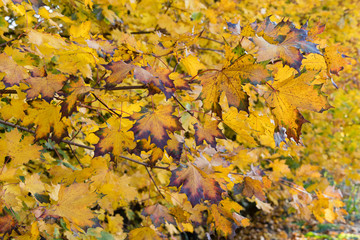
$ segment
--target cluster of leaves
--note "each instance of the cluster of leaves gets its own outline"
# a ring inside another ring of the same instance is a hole
[[[347,65],[347,59],[332,45],[318,36],[324,31],[324,25],[305,23],[300,27],[286,19],[275,21],[269,17],[241,25],[233,11],[238,4],[231,1],[212,3],[181,1],[92,1],[63,1],[0,1],[0,26],[1,48],[0,59],[1,95],[0,112],[2,128],[0,144],[1,182],[0,206],[3,211],[0,221],[0,233],[29,238],[70,238],[86,237],[110,239],[153,239],[194,231],[201,225],[209,233],[228,237],[234,234],[236,228],[250,225],[241,202],[253,202],[258,209],[268,212],[281,200],[287,199],[293,212],[306,219],[314,217],[320,221],[343,220],[344,211],[341,193],[328,183],[320,167],[307,163],[302,165],[300,157],[304,150],[301,137],[302,125],[307,121],[300,112],[305,111],[322,112],[331,108],[322,89]],[[233,14],[228,23],[217,13],[222,11]],[[310,181],[323,181],[321,185],[307,186]]]

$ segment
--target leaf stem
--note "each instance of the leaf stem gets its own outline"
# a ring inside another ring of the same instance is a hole
[[[273,91],[277,91],[276,90],[272,85],[267,82],[266,81],[266,85],[268,85]]]

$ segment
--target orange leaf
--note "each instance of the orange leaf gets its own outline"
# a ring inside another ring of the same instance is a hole
[[[172,171],[172,175],[168,186],[174,186],[178,188],[181,186],[180,193],[185,193],[193,207],[194,206],[202,202],[202,200],[208,200],[212,203],[217,203],[222,199],[221,195],[224,191],[216,180],[208,177],[205,173],[189,162],[185,168],[181,166],[176,169]]]
[[[173,107],[169,105],[165,106],[161,105],[155,110],[151,112],[143,113],[137,113],[132,115],[131,119],[136,121],[135,125],[129,130],[134,132],[135,140],[146,139],[150,136],[151,142],[157,144],[155,145],[163,150],[165,146],[170,138],[167,131],[175,132],[174,131],[182,130],[179,120],[179,118],[172,115],[173,111]]]
[[[99,142],[95,146],[94,156],[98,156],[103,155],[110,152],[116,156],[121,155],[124,149],[132,149],[136,147],[136,143],[134,142],[134,138],[132,133],[127,131],[121,125],[125,120],[130,121],[126,119],[117,119],[113,117],[107,121],[108,126],[99,130],[95,133],[99,138]]]
[[[15,227],[17,223],[15,219],[10,215],[6,214],[8,215],[0,216],[0,233],[4,234],[9,233],[11,233],[14,228]]]
[[[173,216],[172,216],[167,212],[169,211],[168,208],[164,207],[158,203],[157,204],[150,206],[146,207],[142,212],[142,215],[146,216],[150,216],[151,219],[156,228],[157,227],[161,226],[160,225],[165,223],[165,219],[168,223],[174,224],[175,226],[176,222]]]
[[[216,147],[216,142],[215,137],[218,138],[224,139],[225,137],[222,133],[218,127],[219,121],[214,120],[210,120],[210,118],[206,118],[205,123],[203,124],[196,123],[194,124],[195,132],[195,136],[194,134],[196,144],[198,145],[202,145],[204,140],[205,141],[211,146],[214,148]]]
[[[29,77],[28,73],[24,67],[20,66],[14,61],[12,57],[4,53],[0,54],[0,72],[2,72],[6,73],[6,76],[4,76],[3,81],[5,85],[5,86],[9,87],[15,85],[19,85],[20,82],[25,79]]]
[[[31,86],[30,88],[26,90],[27,95],[27,99],[32,99],[36,98],[40,93],[42,98],[48,102],[50,102],[55,93],[59,91],[63,86],[63,84],[66,80],[65,76],[61,74],[54,74],[50,73],[45,77],[33,77],[26,80],[26,82],[30,84]]]
[[[111,75],[105,79],[106,83],[106,87],[111,89],[111,87],[122,82],[128,75],[130,71],[134,68],[134,66],[130,64],[128,64],[122,61],[117,61],[119,62],[112,62],[104,67],[107,69],[112,71]]]

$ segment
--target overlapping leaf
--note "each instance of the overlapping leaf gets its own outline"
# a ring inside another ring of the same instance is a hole
[[[230,105],[247,111],[248,103],[248,98],[246,94],[242,89],[242,85],[247,81],[256,84],[266,81],[267,78],[270,77],[268,71],[262,66],[256,63],[254,57],[251,55],[244,55],[238,59],[231,65],[223,68],[222,70],[209,72],[200,77],[202,87],[202,96],[205,109],[209,110],[213,109],[218,102],[221,92],[224,92]]]
[[[25,68],[21,66],[20,66],[13,60],[11,56],[9,56],[5,53],[1,53],[0,56],[0,72],[7,74],[3,77],[2,81],[4,82],[5,86],[9,86],[18,85],[21,81],[26,79],[30,77]]]
[[[150,216],[151,219],[156,227],[159,227],[160,225],[165,223],[166,220],[167,222],[175,225],[176,223],[174,217],[169,214],[168,211],[169,211],[168,208],[165,207],[158,203],[157,204],[150,206],[149,206],[143,210],[142,214],[145,216]]]
[[[184,193],[187,195],[188,199],[193,206],[202,202],[206,200],[210,201],[211,203],[215,203],[219,202],[222,198],[222,194],[224,191],[220,186],[218,182],[214,178],[207,177],[205,173],[195,166],[189,162],[185,167],[181,166],[176,169],[172,171],[172,175],[168,186],[173,186],[179,188],[181,188],[180,193]]]
[[[78,225],[83,226],[90,226],[94,223],[91,219],[97,216],[89,208],[94,204],[97,199],[97,193],[89,191],[89,185],[85,183],[75,183],[67,187],[62,185],[59,191],[57,204],[52,206],[49,210],[48,215],[54,215],[58,216],[63,217]]]
[[[113,118],[108,120],[108,127],[100,129],[96,134],[99,138],[99,142],[95,146],[95,156],[103,155],[110,152],[116,156],[121,155],[124,149],[131,149],[135,148],[136,144],[134,141],[134,138],[132,132],[128,132],[129,127],[127,127],[124,123],[128,119],[119,119]]]
[[[254,28],[259,32],[263,32],[263,36],[254,36],[252,39],[258,48],[257,55],[257,61],[262,61],[271,60],[282,59],[284,63],[294,68],[299,71],[303,57],[301,50],[305,53],[314,53],[321,54],[314,43],[307,41],[307,31],[304,29],[299,29],[295,28],[291,22],[287,21],[282,21],[276,25],[268,19],[263,22],[264,23],[259,23],[260,26],[255,25]]]
[[[266,101],[271,108],[274,115],[277,121],[277,124],[286,128],[288,137],[298,141],[301,133],[302,124],[307,122],[301,114],[298,109],[305,109],[318,112],[325,111],[331,107],[328,102],[325,96],[322,95],[319,91],[319,87],[309,84],[314,78],[316,73],[310,71],[304,73],[299,76],[291,77],[288,79],[281,81],[274,82],[263,94]]]
[[[194,134],[196,144],[198,145],[202,145],[205,140],[211,147],[215,148],[217,143],[215,138],[221,139],[225,138],[225,137],[218,127],[219,121],[215,120],[211,120],[210,117],[206,117],[205,120],[204,124],[200,123],[196,123],[194,124],[195,132],[195,136]]]
[[[33,99],[40,95],[42,99],[47,100],[45,101],[50,102],[56,92],[57,92],[62,88],[65,81],[66,81],[66,77],[64,75],[60,74],[54,74],[50,73],[45,77],[33,77],[26,80],[27,83],[30,84],[30,88],[26,90],[28,100],[29,99]]]
[[[137,113],[132,115],[131,119],[136,121],[134,125],[130,130],[134,132],[135,140],[144,139],[150,138],[152,143],[156,143],[156,146],[163,149],[167,143],[170,137],[167,131],[171,131],[172,132],[182,130],[182,128],[178,117],[172,115],[173,111],[173,107],[169,105],[162,105],[153,111],[145,113]]]

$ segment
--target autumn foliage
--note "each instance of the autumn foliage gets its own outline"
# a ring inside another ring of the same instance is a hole
[[[332,37],[331,32],[324,33],[326,21],[309,20],[309,15],[289,17],[280,12],[256,13],[261,9],[247,1],[108,1],[104,0],[56,1],[14,1],[0,1],[0,125],[0,204],[2,211],[0,218],[0,234],[27,239],[157,239],[179,237],[182,232],[197,232],[199,238],[214,236],[235,237],[237,229],[249,226],[251,221],[246,208],[249,204],[269,214],[276,205],[285,204],[289,213],[305,220],[315,219],[320,222],[344,221],[345,211],[341,193],[336,184],[344,180],[345,173],[331,183],[331,164],[326,165],[317,150],[307,146],[314,137],[311,122],[314,114],[333,110],[328,98],[337,87],[336,81],[352,60]],[[306,125],[307,129],[303,140],[302,130]],[[326,144],[330,136],[321,141]],[[244,7],[255,10],[243,11]]]

